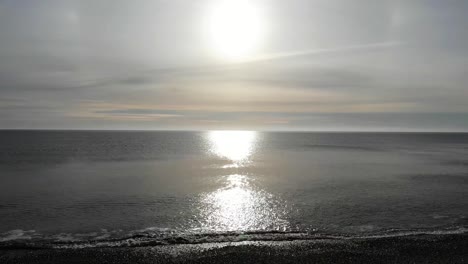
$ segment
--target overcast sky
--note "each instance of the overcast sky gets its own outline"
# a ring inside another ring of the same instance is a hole
[[[136,0],[132,1],[112,0],[66,1],[0,0],[0,128],[107,129],[236,129],[295,130],[468,131],[468,1],[434,0],[423,1],[333,0],[250,0],[262,17],[262,36],[254,52],[246,60],[234,61],[218,56],[206,35],[206,18],[211,7],[220,3],[215,0]]]

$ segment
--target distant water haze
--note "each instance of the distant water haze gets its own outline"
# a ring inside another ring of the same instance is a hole
[[[467,227],[468,147],[468,134],[444,133],[292,133],[240,131],[176,132],[60,131],[0,131],[0,243],[43,241],[100,241],[133,237],[150,237],[157,240],[175,236],[182,237],[192,235],[234,233],[291,234],[295,232],[343,235],[376,235],[398,230],[403,232],[452,230]]]

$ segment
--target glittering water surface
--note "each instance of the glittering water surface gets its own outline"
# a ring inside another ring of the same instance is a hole
[[[18,239],[26,240],[47,237],[62,241],[71,241],[75,239],[103,239],[145,234],[154,237],[182,234],[237,232],[277,232],[288,231],[358,234],[395,230],[435,229],[466,226],[468,206],[468,134],[392,133],[275,133],[244,131],[177,132],[40,131],[0,131],[0,242]]]
[[[222,187],[211,192],[202,195],[200,205],[200,221],[203,230],[218,231],[232,231],[265,230],[271,229],[284,230],[288,229],[288,222],[282,218],[286,213],[286,204],[280,204],[280,200],[273,195],[255,185],[254,180],[248,175],[232,174],[218,177]],[[238,168],[247,166],[251,162],[250,157],[256,146],[257,133],[253,131],[213,131],[208,133],[208,139],[211,147],[210,151],[222,158],[226,158],[228,163],[221,168]]]
[[[281,217],[285,217],[286,209],[285,205],[280,203],[278,198],[262,189],[256,188],[247,175],[235,175],[222,176],[221,179],[224,182],[225,186],[212,192],[205,194],[201,202],[201,211],[200,213],[202,228],[206,230],[221,231],[273,230],[286,230],[288,227],[288,222]]]
[[[249,159],[255,146],[257,133],[253,131],[213,131],[208,133],[208,138],[211,152],[223,158],[227,158],[231,163],[224,166],[224,168],[234,167],[237,168],[244,165],[250,161]]]

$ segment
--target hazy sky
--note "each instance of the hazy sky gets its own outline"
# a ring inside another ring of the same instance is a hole
[[[112,0],[66,1],[0,0],[0,128],[111,129],[232,129],[315,130],[409,130],[468,131],[468,1],[432,0],[423,1],[333,0],[247,0],[244,4],[254,9],[254,14],[222,13],[221,17],[233,16],[238,22],[233,26],[215,15],[230,0],[136,0],[132,1]],[[250,44],[240,59],[226,54],[240,48]],[[240,24],[242,32],[231,32]]]

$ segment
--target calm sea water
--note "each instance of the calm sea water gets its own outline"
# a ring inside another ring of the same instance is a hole
[[[468,134],[430,133],[281,133],[237,131],[185,132],[41,131],[0,131],[0,243],[41,242],[112,241],[141,238],[164,241],[176,238],[218,239],[222,236],[300,234],[371,235],[422,230],[436,232],[464,229],[468,226]]]

